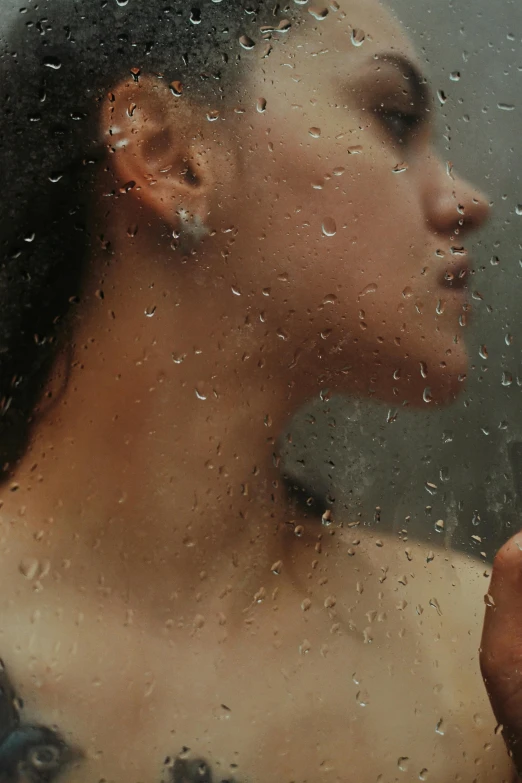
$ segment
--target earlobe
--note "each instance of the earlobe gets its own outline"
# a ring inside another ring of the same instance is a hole
[[[123,81],[107,96],[102,112],[101,132],[111,153],[110,166],[121,187],[130,182],[136,183],[128,195],[139,200],[140,205],[151,210],[174,229],[191,233],[193,239],[204,236],[213,181],[212,162],[208,149],[198,135],[191,132],[194,126],[197,109],[188,101],[175,98],[163,82],[148,76],[141,76],[139,81]]]

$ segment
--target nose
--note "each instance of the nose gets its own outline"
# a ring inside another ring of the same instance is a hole
[[[433,232],[444,236],[451,236],[457,234],[461,236],[479,228],[486,222],[490,213],[490,207],[486,196],[469,182],[454,173],[451,166],[439,160],[436,163],[436,172],[432,171],[426,181],[425,200],[426,216],[428,224]]]

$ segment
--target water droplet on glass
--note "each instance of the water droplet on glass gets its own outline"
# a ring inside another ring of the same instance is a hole
[[[192,8],[190,15],[190,22],[195,25],[197,25],[201,23],[201,12],[199,8]]]
[[[369,702],[369,695],[367,691],[365,690],[361,690],[363,691],[359,691],[356,695],[356,700],[359,705],[363,707],[364,707],[368,706]]]
[[[20,561],[19,567],[19,571],[25,578],[29,580],[33,580],[36,576],[38,572],[39,566],[39,561],[34,558],[25,558]]]
[[[265,600],[266,596],[266,590],[263,586],[255,593],[254,597],[254,601],[257,603],[261,603]]]
[[[409,757],[400,757],[398,760],[398,768],[402,771],[406,771],[408,770],[409,762]]]
[[[334,176],[341,176],[344,172],[345,171],[344,167],[336,167],[333,171]]]
[[[256,108],[259,113],[264,113],[266,109],[267,102],[265,98],[261,97],[257,100],[256,104]]]
[[[311,127],[308,132],[311,137],[315,138],[319,138],[321,134],[321,132],[320,128],[316,127]]]
[[[46,56],[43,61],[44,66],[48,67],[54,70],[58,70],[62,67],[62,63],[57,57],[51,56]]]
[[[282,569],[283,563],[280,559],[272,565],[271,570],[273,574],[278,575],[280,574]]]
[[[504,111],[514,111],[516,107],[512,104],[503,102],[499,102],[497,105],[498,109]]]
[[[431,598],[429,601],[429,605],[434,608],[436,609],[438,615],[442,617],[442,612],[440,608],[440,606],[436,598]]]
[[[308,611],[311,607],[311,601],[309,598],[305,598],[301,603],[301,607],[302,611]]]
[[[441,533],[443,532],[445,528],[445,524],[444,520],[440,519],[441,520],[436,521],[434,526],[436,532]]]
[[[437,96],[441,105],[445,104],[447,100],[447,97],[443,90],[438,90],[437,92]]]
[[[284,33],[288,32],[291,28],[292,24],[290,20],[288,19],[282,19],[279,23],[277,27],[273,32]]]
[[[322,21],[327,17],[329,12],[328,8],[324,7],[320,8],[312,8],[314,7],[308,9],[310,14],[318,21]]]
[[[323,527],[324,526],[330,526],[332,523],[332,515],[330,510],[328,509],[322,514],[322,518],[321,518]]]
[[[218,110],[209,110],[206,115],[208,121],[211,122],[218,120],[220,115]]]
[[[359,294],[359,299],[369,294],[373,294],[373,293],[377,292],[378,288],[376,284],[374,283],[369,283]]]
[[[354,46],[359,47],[363,44],[366,37],[364,31],[360,29],[354,28],[351,34],[351,41]]]
[[[423,392],[423,398],[424,402],[428,403],[432,401],[432,395],[430,387],[426,387]]]
[[[301,645],[299,647],[299,651],[302,655],[306,654],[310,651],[311,647],[311,645],[309,641],[305,639]]]
[[[328,217],[323,219],[322,226],[322,232],[325,236],[330,237],[334,236],[337,230],[335,222],[333,218]]]
[[[443,736],[444,736],[445,732],[444,724],[443,723],[443,719],[441,718],[437,723],[435,730],[436,732],[437,733]]]
[[[177,97],[181,96],[183,92],[183,86],[182,82],[178,80],[174,80],[170,85],[170,89],[173,95]]]
[[[511,373],[505,371],[502,375],[502,386],[506,386],[507,387],[512,385],[513,379]]]
[[[130,0],[116,0],[117,5],[121,7],[123,7],[127,5],[129,1]]]
[[[186,354],[176,353],[172,353],[172,359],[175,364],[181,364],[184,360],[186,358]]]
[[[333,294],[327,294],[324,298],[322,302],[322,305],[333,304],[337,303],[337,297]]]
[[[246,50],[250,50],[254,48],[255,44],[255,42],[248,36],[244,34],[240,36],[239,41],[240,45]]]
[[[427,768],[423,768],[419,774],[419,780],[423,781],[427,781],[428,779],[428,770]]]
[[[516,215],[521,216],[522,216],[522,204],[517,204],[516,208],[515,209]]]
[[[144,312],[147,317],[153,317],[156,311],[156,305],[152,305],[152,306],[147,307]]]
[[[455,81],[459,81],[461,76],[460,72],[458,71],[453,71],[450,75],[450,80]]]
[[[393,173],[401,173],[407,170],[408,168],[407,164],[403,162],[404,163],[399,163],[392,169]]]
[[[481,358],[486,359],[488,358],[488,354],[487,347],[484,345],[482,345],[479,350],[479,354]]]
[[[348,148],[348,154],[354,155],[357,154],[361,154],[363,151],[363,146],[361,145],[353,145],[349,147]]]

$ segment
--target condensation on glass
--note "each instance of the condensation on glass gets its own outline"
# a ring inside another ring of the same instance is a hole
[[[522,198],[517,180],[521,15],[514,3],[460,9],[450,0],[395,1],[235,0],[11,0],[2,6],[1,62],[0,465],[0,783],[305,783],[511,780],[513,771],[479,671],[479,643],[494,553],[518,528],[522,474],[522,427],[519,414],[518,293]]]

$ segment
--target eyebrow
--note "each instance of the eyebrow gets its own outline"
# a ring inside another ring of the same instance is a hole
[[[427,80],[416,65],[410,59],[403,55],[386,52],[374,56],[374,61],[388,63],[398,70],[408,82],[410,87],[413,101],[416,109],[427,109],[431,103],[431,91],[427,84]]]

